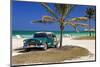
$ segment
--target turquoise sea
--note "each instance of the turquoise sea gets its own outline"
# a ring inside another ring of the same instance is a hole
[[[41,32],[39,31],[12,31],[12,38],[17,38],[16,35],[19,35],[23,38],[31,38],[35,32]],[[86,31],[82,32],[69,31],[64,31],[63,34],[63,36],[69,35],[74,36],[88,36],[89,34],[90,33]],[[47,32],[52,32],[56,34],[56,36],[60,36],[60,31],[49,31]],[[94,35],[95,37],[95,32],[91,32],[93,37]]]

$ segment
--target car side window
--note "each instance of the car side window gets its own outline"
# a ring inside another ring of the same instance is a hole
[[[48,37],[51,38],[53,36],[50,34],[48,34]]]
[[[56,41],[57,41],[56,35],[52,34],[52,36],[55,42]]]
[[[56,37],[53,33],[52,36],[52,37]]]

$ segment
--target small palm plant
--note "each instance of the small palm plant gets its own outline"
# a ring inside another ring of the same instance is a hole
[[[84,27],[88,25],[87,24],[77,23],[75,22],[85,21],[88,19],[85,17],[72,18],[71,20],[67,20],[67,17],[72,10],[74,6],[75,5],[69,4],[53,4],[54,6],[54,8],[50,7],[50,5],[46,3],[41,3],[44,8],[50,13],[50,16],[43,16],[41,20],[33,20],[33,23],[38,23],[36,22],[45,23],[51,23],[58,22],[59,23],[60,31],[60,49],[62,46],[62,39],[63,35],[62,37],[63,33],[64,27],[68,25],[68,24],[72,26],[74,28],[75,28],[76,31],[78,31],[77,26],[80,25]]]
[[[91,19],[93,19],[94,18],[95,20],[95,14],[96,12],[94,8],[90,7],[86,9],[85,14],[86,12],[86,16],[89,20],[88,26],[89,24],[88,28],[89,36],[91,36]]]

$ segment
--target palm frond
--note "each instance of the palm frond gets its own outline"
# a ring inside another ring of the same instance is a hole
[[[78,22],[83,21],[87,21],[89,19],[86,17],[76,17],[78,18],[73,18],[69,21],[74,21]]]
[[[42,23],[42,20],[33,20],[32,23]]]
[[[83,28],[88,28],[89,25],[84,23],[77,23],[69,22],[68,24],[72,26],[75,30],[75,31],[79,32],[79,30],[78,26],[85,27]]]
[[[42,4],[41,2],[42,6],[46,8],[49,13],[50,11],[50,15],[51,14],[56,18],[58,18],[58,15],[54,12],[52,8],[50,8],[47,4],[43,3]]]
[[[32,23],[52,23],[57,22],[55,18],[50,16],[43,16],[41,20],[33,20]]]
[[[89,18],[93,18],[91,17],[96,14],[94,13],[96,12],[94,8],[90,7],[91,8],[87,8],[85,12],[87,17]]]
[[[49,16],[43,16],[42,19],[43,22],[56,22],[57,21],[56,18]]]
[[[71,20],[67,20],[64,25],[65,25],[65,26],[69,24],[73,26],[74,24],[76,27],[77,23],[78,25],[82,23],[78,23],[80,22],[89,20],[88,19],[87,17],[78,17],[76,18],[72,18]]]
[[[69,25],[70,25],[74,28],[76,32],[79,32],[78,26],[80,25],[78,24],[77,24],[70,22]]]
[[[82,27],[87,28],[89,27],[89,25],[84,23],[76,23]]]
[[[53,17],[49,16],[44,16],[43,15],[42,20],[47,21],[54,21],[57,20]]]
[[[66,4],[55,4],[55,7],[58,12],[62,18],[64,18],[68,15],[71,10],[73,6],[74,5]]]
[[[79,32],[80,31],[78,27],[72,27],[74,28],[76,32]]]

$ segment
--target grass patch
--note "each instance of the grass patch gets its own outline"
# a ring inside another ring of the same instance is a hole
[[[83,36],[74,38],[72,39],[76,40],[95,40],[95,36]]]
[[[75,46],[65,46],[61,48],[54,48],[56,49],[52,48],[45,51],[33,51],[27,52],[23,54],[17,55],[12,57],[12,63],[13,65],[16,64],[14,65],[19,64],[24,64],[37,63],[41,63],[39,62],[46,63],[58,63],[65,60],[70,60],[74,58],[78,58],[83,56],[87,56],[91,53],[86,49],[81,47]]]

